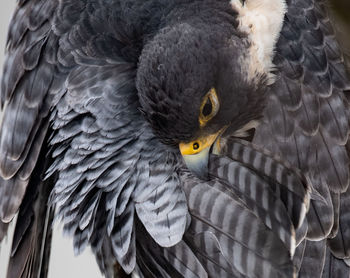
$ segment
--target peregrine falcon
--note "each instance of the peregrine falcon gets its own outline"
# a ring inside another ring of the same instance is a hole
[[[76,255],[91,245],[101,272],[107,277],[260,277],[350,277],[350,206],[348,138],[350,82],[329,14],[327,0],[19,0],[10,25],[7,42],[7,54],[2,77],[0,100],[2,115],[0,135],[0,242],[6,234],[8,224],[17,216],[7,277],[46,277],[50,254],[51,224],[56,219],[63,223],[65,233],[71,235]]]

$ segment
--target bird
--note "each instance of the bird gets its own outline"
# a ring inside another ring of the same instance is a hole
[[[90,245],[102,273],[107,277],[240,277],[350,277],[349,161],[348,150],[350,81],[329,15],[329,8],[326,0],[84,0],[19,0],[8,31],[6,59],[2,76],[0,100],[2,113],[0,139],[0,242],[6,234],[9,223],[17,216],[7,277],[47,277],[53,221],[62,221],[65,233],[72,237],[74,250],[77,255]]]

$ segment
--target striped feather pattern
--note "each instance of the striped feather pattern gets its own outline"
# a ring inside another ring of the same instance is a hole
[[[55,133],[51,140],[55,161],[48,171],[49,175],[59,170],[58,180],[51,196],[52,203],[58,206],[58,216],[65,224],[64,228],[67,233],[74,235],[75,251],[79,254],[88,243],[93,244],[98,251],[105,237],[110,237],[113,255],[129,274],[135,266],[135,257],[125,258],[131,254],[129,251],[133,244],[134,210],[156,242],[162,246],[172,246],[181,240],[187,221],[187,208],[185,196],[181,188],[179,179],[174,171],[177,162],[174,155],[166,150],[154,137],[136,109],[129,108],[137,106],[137,98],[131,93],[134,89],[132,65],[126,63],[115,66],[97,67],[81,66],[71,72],[67,80],[67,91],[57,105],[51,119]],[[101,225],[106,225],[105,229],[96,229],[95,224],[99,209],[105,211],[107,217]],[[93,243],[95,238],[101,243]],[[84,91],[84,100],[80,97]]]
[[[287,162],[283,161],[279,158],[275,157],[268,151],[260,148],[242,140],[233,140],[227,142],[224,153],[234,160],[240,162],[245,166],[254,170],[264,177],[277,182],[270,184],[272,190],[274,190],[276,195],[282,199],[287,209],[296,228],[300,227],[303,222],[304,216],[309,207],[309,193],[311,189],[310,183],[304,175],[300,171],[293,167]],[[299,201],[299,207],[294,205]],[[288,192],[293,192],[293,194],[288,194]],[[297,198],[300,200],[293,200]]]
[[[229,138],[221,156],[210,156],[210,181],[202,181],[184,171],[178,151],[162,145],[142,116],[135,84],[136,69],[146,30],[158,26],[164,14],[164,9],[157,19],[151,14],[150,1],[143,2],[135,12],[128,1],[58,0],[19,0],[8,35],[8,50],[1,86],[0,103],[4,112],[0,137],[0,242],[8,225],[20,207],[20,220],[17,225],[12,252],[11,277],[36,275],[41,240],[42,224],[48,215],[41,218],[46,208],[33,199],[32,193],[49,194],[38,186],[43,183],[54,184],[49,204],[57,207],[57,217],[63,220],[65,233],[72,235],[75,252],[79,255],[89,243],[106,278],[113,277],[120,264],[127,274],[134,270],[144,277],[293,277],[299,272],[300,277],[320,277],[326,256],[323,277],[344,277],[349,274],[349,229],[348,225],[349,159],[346,147],[349,134],[349,108],[346,100],[350,85],[325,7],[325,0],[289,0],[285,23],[275,52],[276,82],[270,89],[268,104],[261,124],[256,130],[252,144]],[[40,153],[44,162],[47,144],[51,147],[52,164],[46,172],[47,181],[40,180],[44,169],[35,170]],[[133,15],[142,14],[142,25],[132,15],[126,23],[123,13],[126,9]],[[163,10],[168,1],[155,2],[156,9]],[[33,188],[27,189],[28,182]]]
[[[2,78],[0,99],[3,115],[0,136],[0,168],[0,191],[2,192],[0,200],[0,218],[6,222],[11,221],[21,204],[30,177],[35,166],[49,125],[45,119],[48,115],[50,106],[51,95],[56,93],[56,89],[52,85],[52,72],[56,69],[47,59],[55,49],[47,47],[48,38],[54,37],[51,30],[50,19],[54,11],[55,1],[41,1],[37,0],[24,3],[16,9],[8,36],[7,54]],[[35,14],[35,20],[32,19]]]
[[[349,160],[344,145],[347,140],[349,131],[347,109],[342,92],[350,87],[345,74],[344,67],[340,54],[336,55],[333,60],[330,55],[326,56],[329,51],[337,51],[338,46],[333,38],[334,34],[330,25],[328,16],[325,12],[324,1],[315,2],[311,0],[304,1],[294,0],[289,3],[289,8],[277,47],[275,63],[280,72],[276,82],[273,86],[264,124],[258,127],[255,142],[263,145],[267,138],[273,138],[280,154],[296,166],[321,175],[331,190],[335,192],[343,192],[347,189],[349,181],[349,169],[343,165],[349,165]],[[311,153],[317,154],[315,159],[311,156],[304,155],[317,146],[316,150]],[[263,130],[269,130],[270,137],[258,135]],[[288,130],[282,134],[280,130]],[[299,6],[304,8],[298,9],[294,8]],[[302,84],[300,88],[295,84]],[[301,97],[297,97],[301,90]],[[289,102],[294,105],[289,107]],[[299,101],[291,101],[293,98]],[[299,138],[304,139],[298,142]],[[282,89],[287,87],[287,91]]]
[[[215,177],[220,178],[220,182],[228,184],[233,187],[232,191],[235,192],[239,199],[241,199],[244,204],[252,210],[266,226],[274,231],[284,243],[287,247],[291,254],[294,254],[295,242],[295,233],[296,228],[292,224],[290,215],[288,213],[285,205],[280,198],[275,196],[275,192],[270,189],[270,184],[266,183],[260,178],[256,176],[254,172],[247,170],[241,165],[226,159],[222,159],[219,161],[214,161],[218,166],[212,170]]]
[[[185,184],[185,189],[192,218],[191,224],[185,237],[197,247],[195,253],[202,263],[208,270],[211,275],[220,275],[220,277],[235,277],[236,272],[242,276],[255,277],[287,277],[292,276],[293,270],[292,262],[290,258],[289,251],[277,235],[265,226],[258,217],[243,204],[239,200],[230,190],[224,191],[218,188],[216,182],[212,182],[202,183],[189,178],[188,184]]]
[[[204,278],[209,276],[206,270],[193,252],[190,245],[184,240],[181,241],[177,244],[171,247],[165,248],[160,247],[150,236],[148,236],[144,228],[140,225],[136,224],[137,235],[137,259],[138,267],[135,272],[141,277],[190,277],[195,278],[204,277]]]
[[[2,220],[10,221],[21,203],[27,184],[35,165],[49,125],[53,131],[50,135],[51,154],[54,159],[46,174],[47,178],[58,176],[50,198],[50,204],[58,207],[56,218],[63,218],[65,232],[73,236],[76,254],[81,252],[90,243],[104,272],[111,277],[110,268],[117,260],[129,274],[134,268],[136,263],[135,233],[133,228],[135,216],[139,217],[148,231],[162,246],[171,246],[180,241],[186,227],[188,214],[185,196],[175,169],[178,159],[176,154],[159,143],[138,109],[138,98],[134,82],[138,54],[123,51],[142,34],[133,31],[128,35],[122,30],[117,30],[114,26],[124,26],[121,16],[113,13],[124,10],[113,3],[97,3],[91,10],[92,1],[50,1],[33,0],[19,2],[9,34],[9,51],[2,80],[1,103],[5,110],[0,137],[0,151],[6,155],[0,157],[0,172],[5,179],[1,179],[0,215]],[[109,14],[113,20],[106,24],[101,19],[102,14]],[[105,48],[108,44],[116,47]],[[134,25],[135,30],[141,29]]]
[[[287,0],[288,8],[280,37],[277,43],[274,63],[277,68],[277,78],[270,91],[270,96],[262,123],[256,130],[253,142],[258,145],[267,149],[284,159],[307,175],[312,185],[312,190],[310,194],[310,207],[307,213],[307,238],[318,242],[301,242],[296,251],[295,263],[298,267],[302,261],[300,277],[320,277],[323,266],[323,258],[326,251],[327,237],[332,238],[328,240],[341,258],[345,256],[344,252],[348,249],[346,240],[341,241],[347,231],[347,226],[342,232],[340,221],[342,216],[340,200],[346,197],[349,184],[349,159],[346,147],[349,134],[348,94],[350,87],[350,80],[345,70],[344,61],[335,37],[335,33],[329,18],[327,1],[323,0],[316,1],[310,0]],[[305,251],[300,250],[306,245]]]
[[[193,278],[205,278],[209,276],[206,271],[193,252],[190,248],[185,242],[186,241],[181,241],[176,245],[172,247],[164,249],[164,256],[167,261],[184,277]]]
[[[137,234],[143,234],[137,238],[138,246],[138,265],[135,271],[142,277],[212,277],[216,275],[223,277],[292,277],[300,267],[304,250],[307,224],[304,220],[306,214],[299,209],[292,209],[296,207],[306,206],[309,196],[308,184],[302,174],[248,143],[237,140],[230,140],[225,149],[226,153],[238,160],[234,160],[227,156],[211,156],[209,165],[210,181],[202,181],[184,171],[180,176],[186,196],[191,217],[191,221],[182,241],[173,247],[163,248],[158,245],[155,240],[144,235],[144,226],[136,225]],[[295,239],[297,235],[300,245],[293,261],[292,257],[296,244]],[[286,196],[275,188],[286,187]],[[291,209],[295,214],[288,214],[287,204]],[[292,221],[293,217],[299,220],[294,225]],[[295,193],[291,185],[290,181],[295,184]],[[303,223],[299,228],[299,222]],[[271,168],[265,166],[270,164]]]

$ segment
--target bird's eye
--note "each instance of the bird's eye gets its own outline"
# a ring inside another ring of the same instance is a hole
[[[200,147],[198,142],[194,142],[196,143],[193,143],[193,148],[194,150],[198,150],[199,148]]]
[[[217,113],[219,109],[219,103],[216,91],[213,87],[204,97],[201,104],[200,109],[199,122],[201,127],[204,127],[208,121],[212,119]]]
[[[212,106],[210,98],[208,97],[206,102],[203,108],[202,112],[203,116],[207,117],[208,116],[211,114],[212,110]]]

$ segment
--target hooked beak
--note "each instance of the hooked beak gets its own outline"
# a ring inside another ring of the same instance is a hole
[[[183,158],[188,169],[198,177],[204,180],[208,180],[208,164],[210,147],[207,147],[200,152],[196,154],[190,155],[183,155]]]
[[[191,142],[187,143],[180,143],[179,148],[184,160],[186,165],[190,171],[200,178],[204,180],[208,180],[208,164],[210,149],[214,143],[213,153],[219,153],[220,149],[220,144],[219,140],[217,140],[226,128],[226,127],[216,132],[218,133],[202,136]]]

